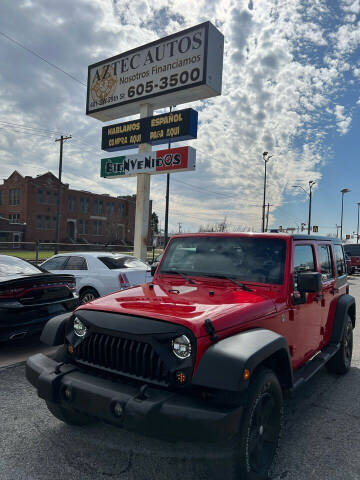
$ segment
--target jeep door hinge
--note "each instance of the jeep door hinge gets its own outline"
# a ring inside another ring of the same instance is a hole
[[[210,319],[206,319],[204,323],[205,328],[210,337],[211,341],[213,342],[217,342],[219,338],[218,337],[215,333],[215,329],[213,324],[211,320]]]

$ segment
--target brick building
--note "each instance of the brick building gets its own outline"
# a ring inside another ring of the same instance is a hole
[[[135,219],[136,196],[113,197],[106,194],[97,194],[86,191],[70,189],[68,184],[61,183],[61,190],[60,241],[67,243],[90,243],[133,244]],[[59,192],[59,181],[51,172],[35,177],[27,176],[23,177],[19,172],[15,171],[0,186],[0,216],[10,220],[11,224],[26,224],[21,240],[25,241],[56,242],[56,235],[57,203]],[[151,204],[149,218],[151,217]]]

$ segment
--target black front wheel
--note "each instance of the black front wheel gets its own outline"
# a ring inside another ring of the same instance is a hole
[[[99,297],[99,294],[96,290],[92,288],[86,288],[85,290],[81,291],[79,301],[80,299],[80,304],[85,304],[90,302],[94,300]]]
[[[268,478],[277,452],[282,423],[283,413],[283,401],[282,390],[277,377],[271,370],[264,368],[258,372],[249,385],[248,402],[245,408],[235,448],[235,458],[236,478],[247,480],[262,480]]]

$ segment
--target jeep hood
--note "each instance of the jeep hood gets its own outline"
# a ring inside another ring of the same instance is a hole
[[[201,283],[191,284],[186,283],[178,285],[173,282],[159,282],[135,287],[97,299],[90,303],[83,305],[79,309],[106,311],[117,313],[151,318],[182,325],[188,328],[198,337],[207,335],[204,325],[206,318],[211,320],[217,332],[244,323],[269,315],[276,312],[274,301],[264,293],[246,291],[233,285],[212,288]]]

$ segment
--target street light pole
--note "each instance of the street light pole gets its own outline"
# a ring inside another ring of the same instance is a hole
[[[316,183],[316,181],[311,181],[313,180],[309,181],[309,192],[306,191],[302,186],[298,185],[293,185],[294,188],[301,188],[309,198],[309,202],[308,219],[308,235],[310,235],[311,231],[311,224],[312,204],[312,188]]]
[[[269,156],[267,151],[263,152],[264,168],[264,182],[263,199],[262,218],[262,232],[265,232],[265,219],[266,201],[266,188],[267,168],[267,162],[271,159],[272,155]]]
[[[340,238],[342,242],[343,236],[343,211],[344,195],[345,193],[349,193],[351,190],[345,188],[341,190],[342,196],[341,214],[340,234]]]
[[[359,229],[360,213],[360,202],[357,202],[358,210],[357,227],[357,242],[355,243],[359,243]]]

